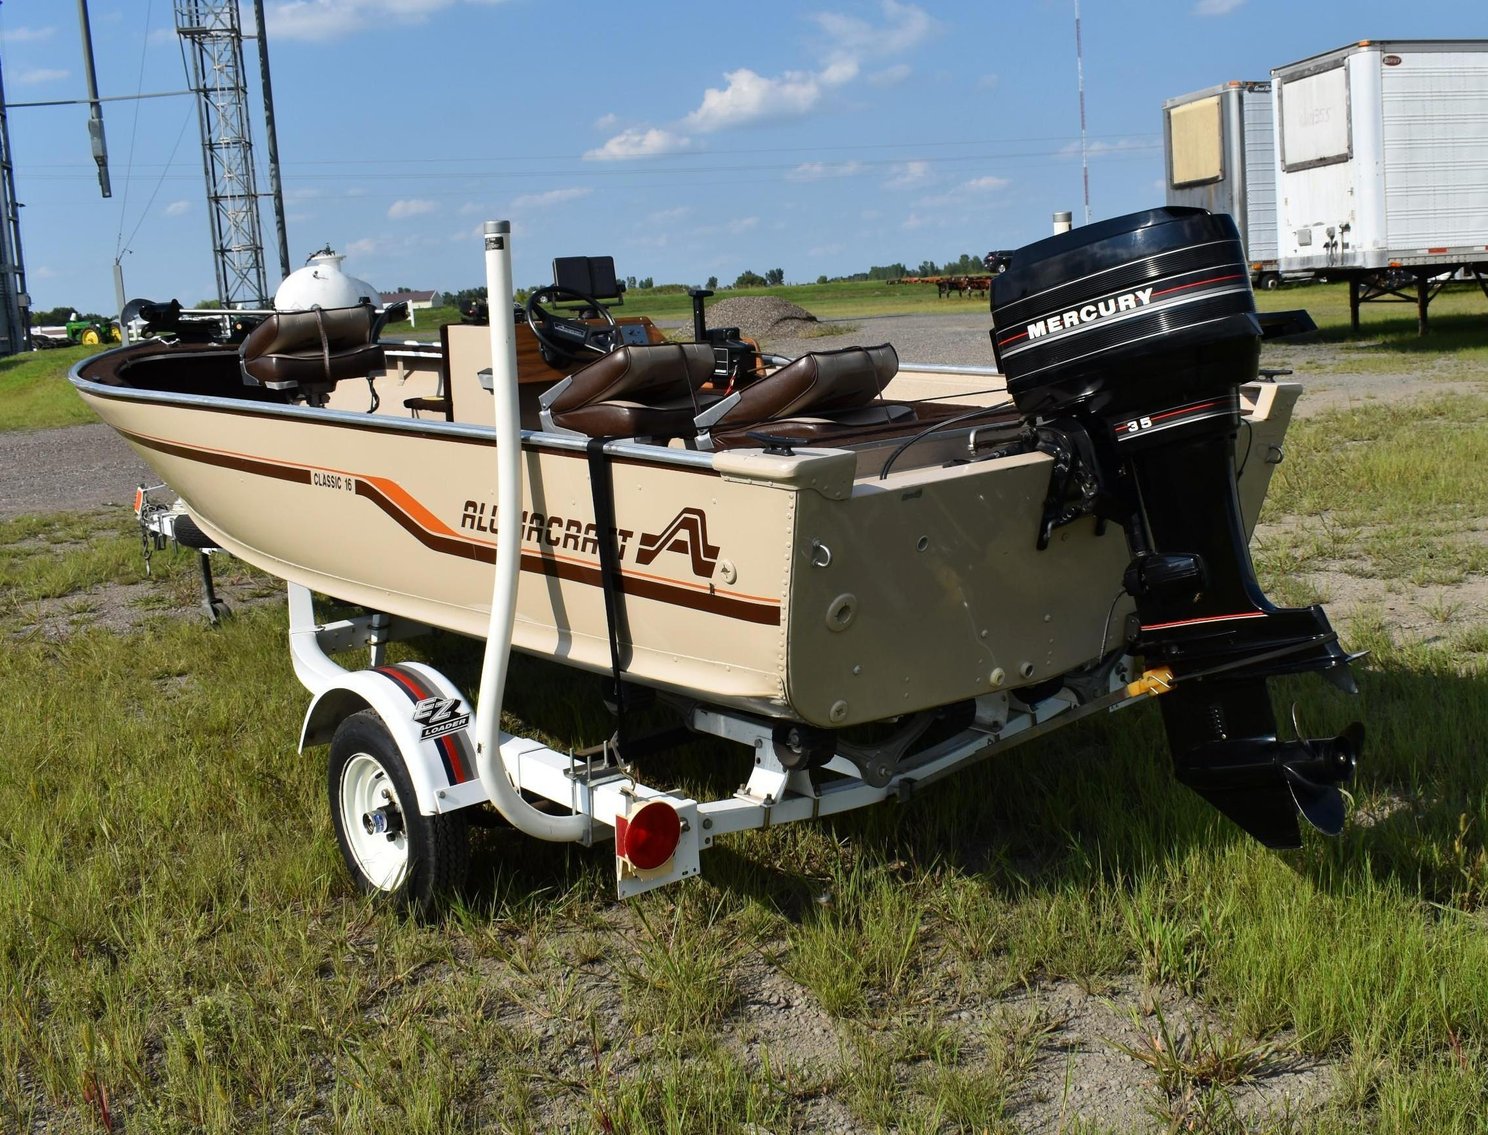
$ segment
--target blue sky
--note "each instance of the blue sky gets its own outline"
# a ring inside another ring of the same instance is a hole
[[[781,267],[788,282],[1019,245],[1047,234],[1052,210],[1083,214],[1073,0],[808,0],[572,2],[525,0],[267,0],[269,30],[292,267],[327,242],[348,255],[347,269],[379,286],[454,290],[483,281],[478,231],[485,218],[512,219],[518,285],[548,281],[554,255],[613,254],[620,274],[688,284]],[[115,196],[101,199],[86,132],[87,107],[11,108],[10,129],[29,288],[37,309],[66,304],[104,312],[113,306],[112,263],[121,257],[129,294],[196,302],[215,293],[195,102],[187,97],[104,104]],[[1233,79],[1267,78],[1270,68],[1360,39],[1488,37],[1484,0],[1437,0],[1411,5],[1363,0],[1082,0],[1092,217],[1112,216],[1162,202],[1160,104],[1166,98]],[[10,103],[81,97],[86,93],[75,4],[61,0],[2,0],[0,54]],[[100,94],[179,91],[186,83],[170,0],[91,0]],[[271,214],[265,209],[266,260],[278,277]],[[257,55],[247,44],[250,94],[258,112]],[[259,179],[267,186],[265,151],[258,146]]]

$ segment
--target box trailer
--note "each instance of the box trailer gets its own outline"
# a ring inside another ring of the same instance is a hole
[[[1256,288],[1275,288],[1282,280],[1278,262],[1272,98],[1270,80],[1262,81],[1235,81],[1172,98],[1163,103],[1166,188],[1167,204],[1193,206],[1231,215],[1238,226]]]
[[[1488,40],[1363,41],[1272,69],[1279,260],[1282,271],[1310,271],[1350,281],[1355,326],[1358,302],[1387,292],[1404,298],[1414,282],[1422,331],[1434,280],[1463,268],[1488,271]]]

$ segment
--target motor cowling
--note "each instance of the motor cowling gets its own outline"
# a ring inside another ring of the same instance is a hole
[[[1160,699],[1176,775],[1270,847],[1298,845],[1297,809],[1325,830],[1335,830],[1344,813],[1337,786],[1351,775],[1363,736],[1357,723],[1335,739],[1279,741],[1265,681],[1270,675],[1316,671],[1351,689],[1345,654],[1321,607],[1279,609],[1265,597],[1255,577],[1237,491],[1234,449],[1240,418],[1239,386],[1256,378],[1261,333],[1239,235],[1230,216],[1171,206],[1107,220],[1043,240],[1019,250],[992,288],[993,346],[1010,394],[1054,463],[1038,544],[1044,547],[1053,529],[1090,514],[1121,525],[1133,556],[1121,583],[1135,601],[1140,627],[1134,647],[1152,664],[1171,668],[1175,687]]]

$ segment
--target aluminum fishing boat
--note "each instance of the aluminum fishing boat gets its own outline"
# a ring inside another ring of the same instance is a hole
[[[624,316],[609,260],[569,257],[522,309],[511,305],[509,228],[486,226],[489,317],[442,327],[439,344],[384,343],[373,304],[276,312],[235,334],[203,336],[168,305],[137,305],[164,333],[81,362],[70,377],[83,398],[172,486],[204,540],[288,582],[296,669],[314,695],[303,742],[332,741],[331,807],[349,866],[361,886],[428,902],[458,875],[467,810],[489,802],[520,827],[544,838],[589,840],[614,833],[622,894],[690,875],[715,835],[897,796],[1046,728],[1137,699],[1159,698],[1178,777],[1268,845],[1296,845],[1298,808],[1321,829],[1337,831],[1362,730],[1320,740],[1280,740],[1264,684],[1271,675],[1314,670],[1347,685],[1347,660],[1321,608],[1277,609],[1256,584],[1246,548],[1300,388],[1258,373],[1260,327],[1232,221],[1172,207],[1096,224],[1023,248],[994,286],[988,368],[901,364],[891,345],[770,357],[730,328],[707,328],[699,293],[691,342],[671,342],[649,319]],[[597,757],[560,754],[497,730],[508,647],[611,676],[618,735]],[[752,780],[728,800],[698,803],[640,786],[627,762],[652,742],[627,733],[626,710],[641,691],[675,709],[681,726],[742,742],[755,753]],[[430,666],[383,664],[381,643],[422,626],[488,640],[481,695],[474,703]],[[315,620],[311,591],[371,612],[336,628]],[[326,656],[353,639],[373,644],[372,669],[348,673]],[[533,795],[564,805],[563,817],[531,807]]]

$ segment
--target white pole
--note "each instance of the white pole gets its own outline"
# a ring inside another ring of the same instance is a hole
[[[125,291],[121,260],[116,258],[113,265],[116,305],[116,309],[119,314],[119,324],[122,344],[130,343],[130,334],[128,326],[121,317],[125,303]]]
[[[519,748],[526,743],[500,733],[500,718],[515,618],[516,594],[520,567],[522,462],[513,309],[513,279],[510,250],[510,222],[494,221],[484,224],[484,238],[495,416],[497,496],[497,544],[490,617],[478,694],[475,732],[477,769],[483,785],[498,810],[520,831],[546,840],[577,841],[589,831],[589,819],[584,815],[553,816],[538,810],[524,800],[511,781],[500,749],[513,740]]]
[[[1086,118],[1080,10],[1079,0],[1075,0],[1075,33],[1077,53],[1077,60],[1083,189],[1084,195],[1084,222],[1087,226],[1091,221]]]

